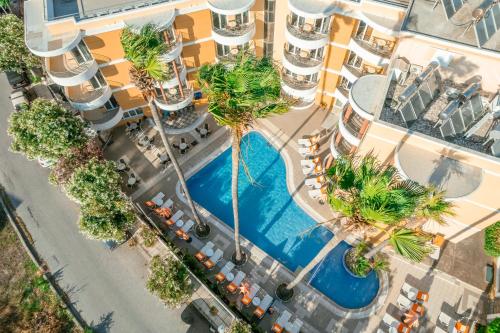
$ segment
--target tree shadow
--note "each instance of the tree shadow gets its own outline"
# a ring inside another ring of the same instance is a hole
[[[114,312],[113,311],[106,314],[101,315],[100,319],[99,317],[99,322],[96,324],[92,321],[89,326],[96,332],[109,332],[114,322],[113,319]]]

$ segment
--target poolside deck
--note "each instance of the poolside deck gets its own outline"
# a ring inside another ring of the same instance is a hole
[[[286,308],[293,314],[293,318],[298,317],[305,321],[302,332],[376,332],[386,311],[400,316],[395,303],[404,280],[430,293],[430,301],[425,304],[426,313],[417,332],[432,332],[440,311],[445,309],[450,316],[470,310],[474,317],[484,308],[481,289],[474,287],[428,265],[422,264],[413,264],[396,257],[392,257],[391,271],[389,275],[390,287],[387,291],[387,298],[379,300],[382,304],[365,313],[345,310],[304,282],[298,286],[296,295],[290,303],[277,303],[276,308],[281,311]],[[297,153],[297,139],[318,129],[329,115],[320,109],[292,111],[288,114],[260,121],[256,127],[281,151],[287,165],[288,181],[288,188],[293,197],[308,213],[319,221],[325,221],[332,218],[333,214],[327,206],[309,198],[306,188],[303,184],[304,176],[299,168],[301,156]],[[161,173],[127,139],[117,134],[114,144],[107,149],[106,155],[115,160],[124,154],[130,157],[144,181],[130,193],[133,200],[142,203],[161,191],[174,200],[177,209],[182,209],[189,217],[190,213],[188,208],[176,194],[177,177],[171,168]],[[292,280],[293,274],[288,269],[261,251],[243,238],[242,244],[251,254],[251,259],[242,269],[253,282],[257,283],[273,297],[277,284]],[[229,146],[229,135],[225,129],[214,129],[212,136],[202,141],[187,154],[180,157],[179,161],[187,177],[198,170],[210,157],[221,152]],[[224,258],[213,271],[208,273],[209,278],[222,267],[234,251],[232,230],[200,207],[204,218],[211,222],[212,232],[209,238],[216,246],[224,251]],[[170,236],[179,245],[191,253],[198,251],[207,240],[198,240],[195,236],[190,244]],[[258,325],[268,331],[278,314],[266,314]],[[322,144],[321,156],[325,157],[328,153],[328,144]],[[240,306],[237,298],[229,297],[227,302]]]

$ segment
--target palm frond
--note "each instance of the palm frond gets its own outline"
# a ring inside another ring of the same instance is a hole
[[[455,215],[453,203],[445,200],[445,192],[439,190],[435,187],[431,185],[424,193],[420,198],[418,205],[417,214],[416,214],[418,218],[429,219],[434,221],[442,225],[446,224],[445,217]]]
[[[428,240],[428,237],[419,234],[412,230],[403,228],[395,231],[390,235],[390,244],[398,254],[404,257],[416,262],[421,262],[431,251],[431,247],[425,244]]]

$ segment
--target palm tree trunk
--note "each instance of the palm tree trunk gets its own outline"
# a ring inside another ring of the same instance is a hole
[[[158,129],[164,146],[168,155],[177,174],[180,183],[189,206],[193,214],[194,219],[200,229],[206,229],[207,225],[200,220],[198,213],[193,202],[188,189],[183,173],[173,152],[170,144],[164,130],[163,124],[159,116],[157,108],[150,96],[148,99],[148,104],[151,110],[152,115]]]
[[[374,247],[368,252],[363,256],[367,259],[371,259],[384,248],[388,245],[390,240],[388,239],[385,240]]]
[[[175,59],[172,63],[174,71],[175,74],[178,81],[179,89],[181,97],[184,98],[184,94],[182,84],[180,77],[179,71]]]
[[[309,272],[313,270],[339,243],[345,239],[346,234],[342,231],[338,231],[329,241],[318,253],[297,275],[294,280],[287,285],[286,289],[290,290],[297,286]]]
[[[242,258],[241,250],[240,246],[239,229],[239,220],[238,197],[238,189],[239,167],[239,158],[240,148],[241,134],[238,129],[232,129],[232,192],[232,196],[233,216],[234,222],[235,256],[235,262],[241,262]]]

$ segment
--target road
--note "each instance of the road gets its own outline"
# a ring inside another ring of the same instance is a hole
[[[3,73],[0,77],[0,181],[5,187],[13,202],[17,207],[17,212],[25,222],[35,242],[36,248],[46,260],[51,271],[57,274],[60,286],[67,291],[70,298],[84,319],[99,332],[173,332],[208,332],[208,325],[191,309],[168,310],[144,288],[147,275],[146,261],[137,249],[124,245],[113,251],[109,251],[101,242],[89,240],[79,233],[76,223],[78,216],[78,207],[56,188],[48,183],[49,170],[41,168],[35,161],[29,161],[19,154],[14,154],[8,150],[10,142],[6,132],[8,115],[13,111],[8,95],[11,90]],[[192,326],[182,320],[187,317],[194,318]]]

